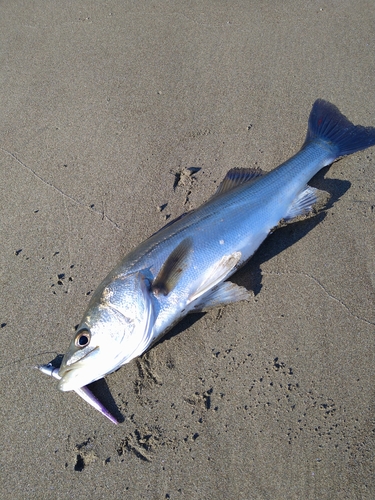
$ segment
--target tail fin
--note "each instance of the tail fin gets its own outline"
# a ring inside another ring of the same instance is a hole
[[[304,145],[305,146],[312,141],[324,142],[330,149],[336,158],[362,150],[375,145],[375,127],[356,126],[352,123],[341,113],[337,107],[330,103],[321,99],[317,99],[313,105],[309,118],[307,134]]]

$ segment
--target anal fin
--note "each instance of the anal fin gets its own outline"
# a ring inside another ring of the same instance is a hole
[[[287,213],[283,220],[284,223],[294,222],[302,216],[307,216],[314,215],[318,211],[324,206],[325,206],[330,196],[326,191],[319,190],[308,185],[306,185],[304,189],[300,192],[294,200]]]

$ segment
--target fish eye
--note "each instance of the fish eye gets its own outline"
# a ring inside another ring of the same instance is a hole
[[[83,329],[85,330],[80,330],[77,334],[75,338],[75,345],[80,348],[83,348],[87,346],[90,342],[91,338],[91,334],[89,330]]]

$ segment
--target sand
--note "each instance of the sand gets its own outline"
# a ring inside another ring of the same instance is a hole
[[[208,199],[229,168],[257,166],[269,171],[296,152],[304,139],[309,111],[317,97],[334,102],[353,122],[375,126],[375,67],[374,4],[368,0],[255,2],[246,1],[78,2],[11,1],[1,4],[0,168],[1,212],[1,313],[0,496],[4,499],[44,498],[217,499],[375,499],[374,463],[375,217],[375,148],[347,157],[317,175],[311,183],[332,194],[328,208],[313,219],[280,229],[270,236],[236,280],[254,289],[254,299],[186,319],[148,353],[107,377],[97,390],[122,423],[115,427],[75,394],[58,392],[55,381],[32,368],[65,352],[94,288],[124,254],[174,217]],[[188,176],[190,166],[201,169]]]

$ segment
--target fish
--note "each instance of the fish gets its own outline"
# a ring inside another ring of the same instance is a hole
[[[250,298],[250,291],[230,281],[230,277],[250,259],[267,236],[280,226],[310,215],[323,196],[322,192],[306,184],[318,171],[342,157],[375,145],[375,128],[355,125],[330,102],[318,98],[313,104],[308,121],[308,128],[305,140],[299,152],[270,172],[265,172],[259,168],[234,168],[229,171],[213,196],[198,208],[182,215],[162,228],[128,253],[100,284],[93,295],[60,366],[58,388],[63,391],[76,391],[109,374],[143,353],[159,340],[186,315]]]

